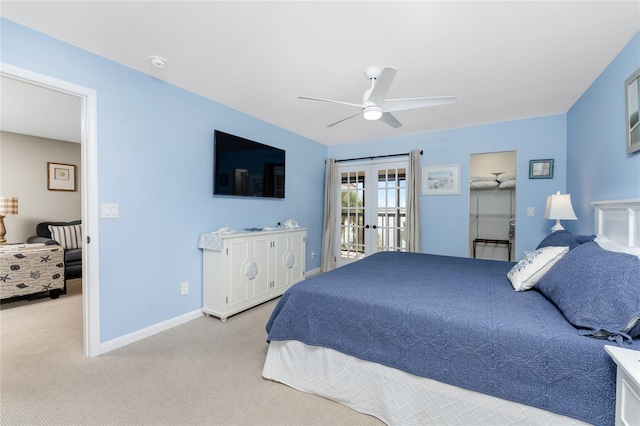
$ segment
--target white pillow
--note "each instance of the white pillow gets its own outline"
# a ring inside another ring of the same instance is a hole
[[[485,181],[496,181],[496,175],[492,173],[485,174],[484,173],[480,174],[473,175],[469,178],[472,182]]]
[[[48,228],[52,235],[52,239],[58,242],[63,248],[67,250],[81,248],[82,246],[82,236],[81,225],[80,224],[76,225],[60,226],[55,226],[49,225]]]
[[[569,251],[569,247],[564,247],[548,246],[539,249],[527,255],[521,260],[508,272],[507,276],[516,291],[524,291],[533,288],[541,277],[558,261]]]
[[[470,188],[473,189],[487,189],[494,188],[498,187],[499,183],[495,180],[490,181],[488,180],[486,181],[474,181],[470,182]]]
[[[515,188],[516,186],[516,180],[508,180],[506,181],[502,181],[499,183],[499,187],[504,189],[505,188]]]
[[[516,173],[514,172],[506,172],[499,175],[498,174],[497,180],[500,182],[502,182],[516,179]]]
[[[622,245],[614,241],[603,235],[598,234],[594,240],[602,249],[609,251],[629,254],[640,258],[640,247],[635,247]]]

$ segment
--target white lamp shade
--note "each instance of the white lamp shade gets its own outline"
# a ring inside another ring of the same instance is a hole
[[[545,211],[542,218],[550,219],[571,220],[578,220],[572,207],[571,198],[570,194],[561,194],[558,190],[558,194],[548,195]]]

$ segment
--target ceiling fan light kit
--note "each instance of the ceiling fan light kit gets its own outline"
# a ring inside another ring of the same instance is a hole
[[[367,120],[377,120],[381,118],[383,114],[383,109],[379,107],[375,106],[368,106],[370,107],[365,107],[363,110],[363,117]]]
[[[397,72],[397,69],[390,67],[367,67],[364,72],[365,76],[371,83],[371,87],[364,92],[362,104],[358,104],[334,100],[303,96],[299,96],[299,99],[312,100],[346,105],[360,108],[363,116],[366,120],[372,121],[381,119],[382,122],[394,128],[398,128],[403,125],[390,113],[393,111],[398,111],[419,108],[455,103],[457,100],[457,96],[430,97],[414,98],[392,99],[385,99]],[[341,123],[360,114],[356,114],[327,125],[327,127],[332,127],[337,124]]]

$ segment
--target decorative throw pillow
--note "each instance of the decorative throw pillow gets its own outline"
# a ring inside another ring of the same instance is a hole
[[[48,228],[52,235],[52,239],[58,242],[63,248],[67,250],[81,248],[82,246],[82,237],[81,224],[76,225],[58,226],[49,225]]]
[[[541,277],[557,262],[569,251],[569,247],[561,247],[549,246],[538,249],[527,255],[521,260],[508,272],[507,277],[516,291],[524,291],[533,288]]]
[[[632,255],[604,250],[595,242],[589,242],[581,245],[572,250],[552,267],[539,281],[536,288],[559,308],[567,320],[576,327],[580,329],[580,333],[594,337],[607,338],[618,340],[622,337],[640,337],[640,259]]]
[[[570,251],[578,246],[585,243],[590,242],[594,240],[596,236],[594,235],[586,236],[588,235],[576,235],[572,234],[568,231],[564,230],[553,232],[542,240],[539,244],[536,249],[548,246],[562,246],[560,247],[568,246]]]

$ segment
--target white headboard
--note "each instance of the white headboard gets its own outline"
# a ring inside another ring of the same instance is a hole
[[[597,201],[590,203],[595,206],[595,233],[604,235],[610,239],[620,244],[628,246],[640,247],[640,198],[603,201]]]

